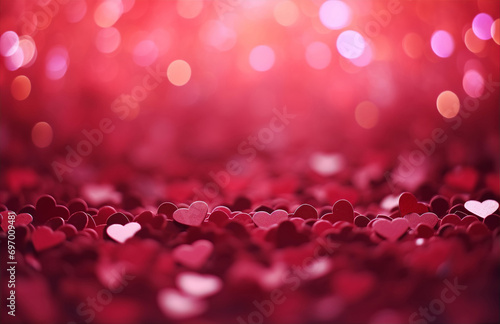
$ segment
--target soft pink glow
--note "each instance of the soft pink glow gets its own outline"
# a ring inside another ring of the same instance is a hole
[[[341,29],[347,26],[351,21],[351,10],[348,5],[341,1],[335,0],[331,0],[325,2],[321,5],[319,13],[319,17],[321,21],[324,26],[330,29],[335,30]]]
[[[478,38],[483,40],[487,40],[491,38],[491,27],[493,23],[493,20],[491,16],[485,13],[481,13],[477,15],[476,15],[472,23],[472,28],[474,32],[474,33]]]
[[[443,30],[440,30],[435,32],[432,36],[431,41],[431,46],[435,54],[442,58],[450,57],[454,50],[454,42],[452,36],[447,32]]]
[[[484,90],[484,79],[480,73],[475,70],[468,70],[464,75],[462,83],[463,87],[465,91],[470,97],[477,98],[481,96],[483,94]]]
[[[259,45],[250,51],[249,60],[250,64],[253,69],[261,72],[269,70],[274,64],[275,60],[275,55],[273,50],[269,46],[263,45]]]
[[[332,56],[330,48],[324,43],[318,41],[312,43],[308,45],[306,51],[306,55],[305,53],[307,63],[313,68],[318,70],[325,69],[330,64],[331,60],[331,56]]]
[[[365,40],[361,34],[352,30],[348,30],[341,33],[337,39],[336,46],[337,44],[337,49],[342,56],[348,59],[354,59],[360,57],[363,53],[366,46]]]

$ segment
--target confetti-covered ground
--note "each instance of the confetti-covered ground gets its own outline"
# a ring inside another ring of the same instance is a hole
[[[320,323],[417,324],[445,323],[486,324],[500,322],[500,24],[500,0],[431,1],[427,0],[25,0],[0,2],[0,322],[8,324],[148,324],[165,323],[200,324],[300,324]]]

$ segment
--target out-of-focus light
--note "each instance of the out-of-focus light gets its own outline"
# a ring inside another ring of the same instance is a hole
[[[485,83],[484,79],[480,73],[475,70],[468,70],[464,75],[462,83],[464,90],[470,97],[474,98],[478,98],[483,94],[484,90]]]
[[[155,62],[158,57],[159,51],[156,45],[153,41],[149,40],[143,40],[136,45],[133,51],[133,59],[136,64],[143,67],[148,66]]]
[[[348,59],[354,59],[360,57],[363,53],[366,46],[365,40],[361,34],[355,31],[351,30],[346,30],[339,35],[336,42],[337,49],[342,56]]]
[[[5,63],[6,69],[10,71],[14,71],[20,68],[22,65],[24,61],[24,54],[22,48],[21,48],[17,45],[16,51],[11,55],[5,58]]]
[[[454,50],[454,42],[452,36],[447,32],[443,30],[438,30],[432,35],[431,40],[431,46],[435,54],[442,58],[450,57]]]
[[[280,25],[285,26],[289,26],[294,24],[297,20],[299,16],[299,10],[297,6],[294,2],[287,0],[276,3],[274,10],[274,18]]]
[[[415,33],[412,32],[405,35],[402,42],[403,49],[408,56],[413,59],[415,59],[419,58],[422,54],[423,50],[424,42],[419,34]]]
[[[472,23],[472,29],[474,33],[478,38],[483,40],[487,40],[491,38],[491,25],[493,24],[493,20],[491,16],[485,13],[481,13],[477,15],[476,15]]]
[[[376,105],[369,101],[365,101],[358,104],[355,110],[355,117],[356,121],[362,128],[369,129],[375,127],[378,122],[379,116],[379,110]]]
[[[187,19],[191,19],[197,17],[201,12],[203,8],[203,0],[177,0],[177,11],[180,16]]]
[[[307,63],[313,68],[318,70],[325,69],[330,64],[331,60],[331,51],[329,47],[325,44],[321,42],[317,41],[312,43],[307,46],[305,55]]]
[[[329,154],[327,153],[323,153],[317,152],[312,155],[310,159],[310,167],[319,174],[323,176],[330,176],[335,174],[339,172],[343,169],[345,165],[345,161],[342,155],[334,153]]]
[[[76,23],[82,20],[86,13],[87,9],[87,5],[85,1],[83,0],[75,0],[71,1],[68,1],[68,3],[64,5],[64,9],[67,21],[71,23]]]
[[[19,44],[19,39],[17,34],[13,31],[5,31],[0,37],[0,54],[4,56],[10,56],[14,54],[18,48]]]
[[[123,12],[123,6],[120,0],[106,0],[99,5],[96,9],[94,13],[94,20],[97,25],[103,28],[110,27],[116,23],[121,16]]]
[[[19,44],[19,48],[22,50],[23,54],[23,58],[22,67],[26,67],[33,63],[35,58],[36,58],[37,52],[36,46],[34,41],[32,37],[27,35],[25,35],[20,37]]]
[[[121,41],[121,37],[120,33],[117,29],[113,27],[108,27],[110,28],[105,28],[100,30],[97,34],[95,43],[98,50],[103,53],[111,53],[115,51],[119,46]]]
[[[352,64],[353,64],[359,67],[363,67],[369,65],[371,62],[373,58],[373,52],[370,45],[366,43],[363,53],[358,57],[350,60]]]
[[[68,66],[68,54],[67,50],[63,47],[59,46],[51,49],[47,55],[46,64],[46,75],[49,79],[53,80],[57,80],[62,78],[65,74],[67,70]]]
[[[249,56],[249,62],[252,68],[257,71],[263,72],[269,70],[274,65],[275,59],[275,55],[273,50],[269,46],[263,45],[259,45],[252,49]]]
[[[47,147],[52,143],[53,137],[53,132],[52,128],[48,123],[44,122],[37,122],[32,129],[32,140],[34,145],[39,148],[43,148]]]
[[[448,118],[452,118],[456,116],[459,112],[460,108],[460,102],[458,96],[454,92],[446,90],[440,93],[437,98],[436,105],[439,112],[443,117]]]
[[[175,60],[168,66],[167,73],[168,80],[175,86],[182,86],[189,82],[191,75],[191,67],[186,61],[182,60]]]
[[[320,8],[319,12],[319,16],[320,20],[325,27],[332,30],[336,30],[341,29],[349,25],[351,21],[351,10],[349,6],[343,2],[338,0],[330,0],[323,3]]]
[[[491,35],[493,40],[499,45],[500,45],[500,18],[495,20],[491,27]]]
[[[485,45],[485,41],[481,39],[480,39],[476,36],[471,28],[466,31],[466,32],[464,36],[464,41],[466,46],[470,51],[474,53],[478,53],[482,51],[484,49]]]
[[[18,100],[19,101],[25,100],[29,95],[31,91],[31,83],[29,78],[23,75],[20,75],[15,78],[14,79],[11,84],[11,93],[14,99]]]
[[[219,20],[208,20],[201,28],[199,34],[200,39],[206,44],[215,48],[220,51],[225,51],[229,50],[235,46],[236,42],[236,34],[232,29],[228,27]]]

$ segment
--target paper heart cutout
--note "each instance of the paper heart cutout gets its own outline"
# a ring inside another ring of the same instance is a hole
[[[258,227],[263,228],[269,228],[282,222],[288,220],[288,214],[286,211],[282,210],[275,210],[270,214],[266,212],[262,211],[256,212],[253,216],[253,221]]]
[[[492,214],[496,211],[497,211],[499,207],[499,203],[497,201],[493,200],[489,199],[491,200],[486,200],[482,202],[481,202],[474,200],[470,200],[465,202],[464,207],[469,211],[476,215],[481,217],[484,218]]]
[[[486,217],[483,222],[491,231],[494,231],[495,229],[500,227],[500,216],[496,215],[497,214],[493,214]]]
[[[415,229],[415,233],[418,238],[429,238],[433,236],[434,236],[434,231],[433,227],[429,227],[427,224],[421,223],[420,225],[419,223]]]
[[[409,228],[409,224],[407,220],[403,218],[398,218],[391,221],[384,219],[379,219],[374,222],[372,226],[375,232],[382,237],[390,241],[395,242],[405,234]]]
[[[59,231],[54,231],[50,228],[45,226],[39,226],[32,234],[32,240],[34,248],[39,252],[56,246],[60,244],[66,240],[66,236],[63,232]]]
[[[316,219],[318,218],[318,214],[316,209],[311,205],[307,204],[302,204],[297,208],[293,214],[293,217],[299,217],[307,220],[308,219]]]
[[[14,227],[23,225],[27,226],[32,223],[33,219],[33,218],[30,214],[26,213],[20,213],[15,216],[14,223],[13,222]],[[8,211],[4,211],[0,213],[2,215],[1,226],[4,232],[7,232],[10,224],[8,215],[9,213]]]
[[[213,223],[217,225],[222,227],[223,226],[228,222],[230,218],[229,217],[225,212],[220,210],[215,210],[217,211],[212,211],[208,218],[208,221]]]
[[[207,240],[198,240],[190,245],[186,244],[179,245],[173,250],[172,255],[174,260],[187,267],[198,270],[203,266],[211,255],[214,248],[213,243]]]
[[[36,207],[36,214],[34,220],[34,224],[43,224],[48,220],[53,217],[60,217],[67,221],[70,215],[69,211],[66,207],[61,205],[57,205],[55,200],[52,196],[44,195],[37,200]]]
[[[173,219],[173,213],[178,209],[176,205],[170,202],[164,202],[158,207],[157,214],[163,214],[167,216],[167,219]]]
[[[89,221],[88,217],[86,213],[81,211],[80,211],[73,213],[69,218],[66,223],[75,226],[75,228],[79,231],[80,231],[87,227],[87,225]]]
[[[434,213],[438,216],[441,217],[445,216],[450,207],[449,201],[446,198],[442,196],[436,196],[431,199],[430,203],[430,207],[433,213]]]
[[[106,231],[109,236],[113,239],[118,242],[123,243],[128,239],[132,237],[141,229],[141,225],[139,223],[135,222],[131,222],[124,225],[118,224],[113,224],[108,227]]]
[[[223,285],[222,281],[219,277],[212,275],[208,275],[200,274],[192,272],[183,272],[176,277],[176,283],[179,289],[185,293],[194,297],[202,298],[214,295],[215,294],[220,291]]]
[[[181,320],[186,319],[200,315],[208,309],[208,304],[203,300],[183,294],[176,290],[167,288],[159,292],[157,299],[159,307],[165,316],[174,320]]]
[[[367,227],[370,221],[371,220],[367,217],[363,215],[357,215],[354,220],[354,224],[358,227]]]
[[[208,213],[208,206],[205,202],[201,201],[195,201],[187,208],[181,208],[176,210],[173,214],[173,219],[179,223],[186,225],[193,226],[200,226],[205,219]]]
[[[408,214],[413,213],[422,214],[428,212],[428,207],[423,204],[418,202],[415,196],[414,195],[408,192],[402,193],[399,199],[399,205],[400,213],[402,217]]]
[[[480,237],[489,235],[490,233],[489,229],[483,223],[479,222],[476,222],[472,223],[468,226],[466,231],[469,236],[473,236]]]
[[[332,223],[328,222],[330,221],[322,220],[318,220],[317,223],[316,221],[312,227],[312,232],[319,236],[320,235],[327,230],[333,228]]]
[[[327,220],[334,224],[335,222],[339,221],[343,221],[351,223],[355,222],[354,221],[354,211],[352,206],[350,202],[344,199],[336,201],[332,208],[332,213],[329,213],[322,216],[321,219]]]
[[[50,227],[53,230],[57,230],[59,227],[64,225],[65,223],[65,222],[62,218],[58,217],[54,217],[50,219],[43,225]]]
[[[96,224],[99,225],[106,224],[109,217],[112,215],[116,213],[116,211],[113,207],[109,206],[104,206],[100,208],[95,216],[93,216],[93,218]]]
[[[441,221],[441,225],[450,224],[457,226],[464,227],[468,227],[471,223],[476,222],[480,222],[476,216],[469,215],[461,219],[460,217],[454,214],[447,214]]]
[[[68,224],[64,224],[57,229],[57,231],[63,232],[66,236],[67,239],[71,239],[72,238],[78,234],[78,230],[76,229],[74,225]]]
[[[421,215],[420,215],[416,213],[411,213],[404,216],[404,217],[408,222],[411,229],[415,229],[420,224],[425,224],[431,228],[432,229],[436,225],[439,220],[439,219],[436,214],[428,212]]]

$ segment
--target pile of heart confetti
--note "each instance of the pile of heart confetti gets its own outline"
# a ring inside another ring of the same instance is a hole
[[[314,207],[308,204],[294,206],[282,201],[257,206],[242,196],[231,205],[209,207],[204,201],[196,201],[189,205],[164,202],[154,211],[138,208],[128,211],[107,205],[97,208],[89,207],[84,200],[76,198],[63,205],[57,203],[53,197],[46,195],[14,212],[2,205],[0,240],[5,247],[11,224],[15,229],[17,315],[12,323],[354,323],[495,323],[499,316],[498,301],[500,237],[500,217],[498,195],[484,190],[475,200],[459,194],[450,199],[437,195],[427,202],[420,202],[410,193],[406,192],[381,207],[366,209],[360,214],[347,200],[339,200],[332,206]],[[2,261],[8,258],[8,249],[2,249]]]

